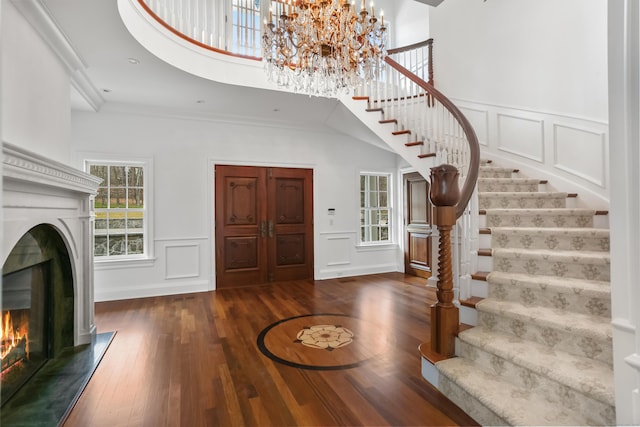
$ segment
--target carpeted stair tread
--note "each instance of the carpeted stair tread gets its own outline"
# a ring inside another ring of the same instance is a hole
[[[501,379],[495,375],[482,370],[465,358],[452,358],[440,362],[436,365],[440,373],[448,379],[462,387],[467,393],[489,409],[499,417],[511,425],[527,426],[540,425],[569,425],[573,426],[582,425],[597,425],[598,421],[589,418],[583,413],[569,409],[562,400],[554,400],[549,396],[536,394],[527,389],[519,387]],[[464,396],[459,401],[453,400],[466,411]],[[486,424],[482,419],[476,419],[482,424]]]
[[[557,192],[478,192],[479,204],[479,209],[507,209],[511,208],[522,209],[547,209],[566,208],[566,204],[568,193]]]
[[[610,406],[615,405],[613,371],[612,366],[606,363],[557,350],[552,350],[542,344],[521,339],[512,335],[496,331],[490,331],[484,327],[480,326],[463,331],[459,335],[460,340],[486,352],[492,354],[550,380],[571,388],[591,398]],[[500,363],[495,363],[495,368],[499,369]],[[484,368],[492,368],[488,366]]]
[[[491,230],[492,239],[491,237],[492,248],[520,247],[525,248],[537,247],[542,248],[564,250],[587,250],[608,252],[610,247],[609,236],[609,230],[598,228],[566,228],[552,227],[548,228],[532,227],[493,227]]]
[[[566,216],[581,215],[595,215],[596,211],[592,209],[576,208],[559,208],[537,209],[522,209],[515,208],[511,209],[487,209],[486,214],[502,215],[517,214],[528,214],[546,216],[553,216],[562,215]]]
[[[595,298],[609,300],[611,295],[610,282],[606,281],[589,280],[574,278],[551,276],[512,273],[508,273],[497,271],[491,271],[487,277],[487,281],[490,285],[494,285],[498,284],[507,287],[529,288],[534,289],[543,289],[553,295],[562,294],[567,294],[572,296],[579,295],[585,298]]]
[[[479,192],[479,195],[486,197],[503,197],[526,198],[566,198],[569,194],[565,192],[528,192],[506,191],[507,192],[496,191],[492,192],[488,191],[489,192]]]
[[[486,226],[491,228],[496,227],[536,227],[543,228],[550,227],[589,228],[593,226],[593,217],[597,211],[590,209],[558,208],[529,209],[508,208],[506,209],[490,209],[482,210],[486,216]]]
[[[492,330],[501,330],[526,339],[535,340],[531,337],[538,337],[535,341],[568,351],[569,346],[573,349],[572,353],[582,355],[611,363],[611,345],[612,333],[610,319],[539,306],[527,306],[513,301],[502,301],[492,298],[487,298],[476,305],[479,315],[479,324],[487,327]],[[485,318],[481,317],[486,313],[491,316]],[[510,323],[505,331],[505,323]],[[535,335],[542,331],[543,336]],[[507,321],[500,324],[501,319]]]
[[[564,277],[509,273],[494,271],[487,276],[487,296],[501,301],[510,301],[520,303],[526,306],[540,305],[559,310],[566,310],[587,315],[611,318],[611,295],[610,282],[588,280]]]
[[[571,250],[537,249],[515,248],[495,248],[492,252],[493,257],[502,256],[510,258],[535,258],[550,262],[558,260],[565,261],[578,261],[594,263],[605,265],[610,265],[610,254],[599,251],[579,251]]]
[[[478,179],[478,192],[508,192],[510,191],[515,192],[535,192],[539,191],[540,180],[524,178],[494,178],[486,177]]]
[[[522,273],[546,275],[554,275],[562,277],[572,277],[590,280],[610,280],[610,254],[602,251],[567,251],[543,249],[499,248],[492,250],[492,258],[493,270],[514,273]]]
[[[513,176],[514,170],[513,168],[509,168],[490,166],[479,166],[479,178],[509,178]]]

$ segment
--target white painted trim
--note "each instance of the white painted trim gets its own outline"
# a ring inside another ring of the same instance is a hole
[[[140,298],[175,295],[203,292],[209,291],[210,283],[206,280],[195,280],[193,281],[183,281],[179,282],[173,281],[166,283],[161,283],[147,284],[142,286],[138,283],[120,287],[120,288],[113,290],[104,287],[96,290],[95,297],[96,302],[131,299]]]
[[[544,163],[545,155],[544,121],[540,119],[520,116],[514,114],[498,113],[496,114],[497,120],[498,132],[497,139],[498,145],[497,149],[509,153],[528,159],[533,160],[540,163]],[[507,118],[536,123],[540,125],[540,138],[539,143],[541,152],[539,157],[538,157],[512,149],[505,145],[503,141],[501,118]]]
[[[592,183],[602,188],[606,188],[606,180],[605,173],[607,169],[606,160],[606,132],[600,132],[576,126],[572,126],[559,123],[553,123],[553,161],[554,167]],[[599,177],[596,178],[572,169],[559,163],[558,154],[558,136],[557,132],[559,128],[569,129],[598,136],[601,144],[600,151],[600,156],[602,172]]]
[[[394,272],[398,272],[398,266],[394,263],[387,263],[374,266],[358,267],[349,268],[331,269],[324,268],[320,270],[318,276],[315,280],[322,280],[333,279],[343,277],[347,277],[383,273]]]

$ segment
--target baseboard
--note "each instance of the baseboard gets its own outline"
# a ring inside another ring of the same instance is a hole
[[[164,283],[139,285],[131,284],[116,288],[107,289],[96,287],[95,292],[95,302],[119,300],[183,294],[209,291],[210,287],[209,281],[203,280],[197,281],[192,281],[172,282],[169,284]]]
[[[343,268],[330,268],[319,270],[315,278],[317,280],[323,280],[364,275],[384,273],[401,271],[396,263],[390,263],[388,264],[383,264],[374,266]]]

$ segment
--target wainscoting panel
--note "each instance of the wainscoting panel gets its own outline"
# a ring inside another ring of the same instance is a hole
[[[477,138],[480,145],[484,146],[488,146],[489,136],[489,120],[488,111],[485,109],[479,109],[467,107],[460,107],[460,109],[463,113],[469,120],[476,133]]]
[[[402,271],[398,260],[402,260],[399,246],[395,244],[376,246],[357,246],[357,231],[338,231],[336,232],[321,232],[316,240],[317,244],[315,271],[315,280],[321,280],[333,278],[397,271]]]
[[[114,261],[97,264],[94,271],[95,277],[95,301],[102,301],[149,297],[153,296],[183,294],[208,291],[214,289],[214,283],[211,279],[211,271],[213,267],[208,246],[209,239],[202,237],[167,238],[161,237],[153,241],[153,252],[151,257],[143,259]]]
[[[542,163],[544,162],[544,122],[541,120],[528,118],[505,114],[498,114],[498,146],[500,150],[521,156]]]
[[[350,249],[353,245],[351,236],[347,235],[326,236],[327,261],[326,266],[334,266],[347,265],[351,264],[351,258]]]
[[[600,132],[583,129],[575,127],[556,124],[554,127],[554,163],[555,167],[578,177],[582,178],[602,187],[605,185],[606,156],[605,147],[606,136],[604,132]]]
[[[197,244],[167,244],[165,247],[165,256],[166,260],[165,269],[165,279],[179,279],[200,277],[200,265],[199,261],[200,255],[200,246]]]
[[[519,177],[533,177],[548,180],[547,190],[578,193],[578,197],[575,201],[577,207],[587,207],[605,210],[609,209],[609,155],[608,122],[581,117],[467,100],[457,99],[453,101],[469,119],[477,134],[481,144],[481,158],[493,160],[495,165],[511,167],[520,171]]]

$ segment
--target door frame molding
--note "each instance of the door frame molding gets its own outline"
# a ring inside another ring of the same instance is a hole
[[[216,290],[217,286],[216,279],[216,265],[215,252],[216,248],[215,227],[215,169],[216,165],[246,166],[261,167],[311,169],[313,173],[312,185],[313,187],[313,220],[315,224],[317,209],[316,197],[317,191],[315,178],[316,174],[317,165],[309,163],[290,163],[262,161],[248,161],[224,159],[209,157],[207,160],[207,209],[208,219],[209,253],[207,259],[210,261],[207,264],[209,271],[207,275],[209,283],[208,290],[211,291]],[[318,239],[316,226],[313,230],[313,236],[314,240],[313,245],[314,250],[313,261],[313,274],[314,280],[317,276],[317,247],[316,247]]]

